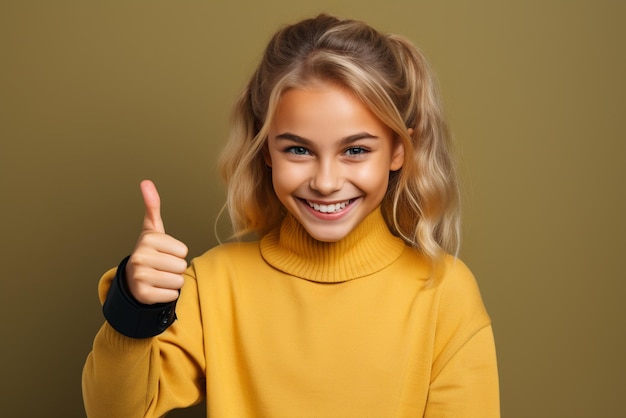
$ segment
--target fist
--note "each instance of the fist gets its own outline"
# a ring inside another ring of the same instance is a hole
[[[145,207],[145,212],[141,234],[126,266],[126,277],[128,287],[133,297],[139,302],[144,304],[167,303],[177,299],[184,282],[183,274],[187,267],[186,257],[188,252],[187,246],[171,236],[166,234],[160,211],[160,197],[154,184],[148,180],[141,182],[141,190]]]

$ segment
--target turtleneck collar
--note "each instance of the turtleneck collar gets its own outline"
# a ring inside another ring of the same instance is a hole
[[[287,274],[311,281],[327,283],[337,283],[355,279],[369,275],[381,270],[396,260],[404,250],[405,244],[401,239],[391,234],[379,208],[366,217],[349,235],[337,242],[320,242],[311,237],[297,220],[291,215],[286,216],[280,228],[273,231],[262,238],[260,245],[262,257],[275,268]]]

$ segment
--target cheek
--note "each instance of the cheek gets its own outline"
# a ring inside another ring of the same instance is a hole
[[[288,191],[297,187],[297,186],[302,180],[302,170],[292,164],[284,164],[280,162],[276,162],[272,167],[272,180],[275,190],[286,190]]]
[[[371,193],[380,192],[385,192],[387,188],[389,176],[389,169],[388,165],[380,164],[364,165],[354,172],[354,180],[359,183],[360,188],[370,191]]]

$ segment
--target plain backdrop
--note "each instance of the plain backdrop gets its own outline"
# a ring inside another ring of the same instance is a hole
[[[475,273],[494,326],[500,368],[502,412],[505,417],[626,417],[625,306],[626,275],[622,267],[626,232],[626,140],[623,128],[626,92],[625,3],[616,0],[558,1],[437,0],[195,1],[18,1],[2,0],[0,4],[0,301],[3,313],[0,355],[0,415],[10,417],[84,417],[80,386],[81,370],[94,336],[103,320],[96,292],[98,277],[132,250],[144,214],[138,184],[144,178],[153,178],[161,192],[166,230],[189,245],[192,257],[217,244],[213,226],[225,197],[214,164],[225,139],[231,105],[250,74],[271,34],[280,26],[323,11],[367,21],[382,31],[404,34],[425,50],[438,76],[449,121],[456,140],[464,189],[464,241],[461,256]],[[202,416],[204,405],[171,416]]]

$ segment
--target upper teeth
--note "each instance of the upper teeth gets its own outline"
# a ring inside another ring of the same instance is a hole
[[[345,201],[340,203],[326,205],[313,202],[307,200],[308,205],[312,208],[323,213],[332,213],[337,212],[345,208],[349,203],[349,201]]]

